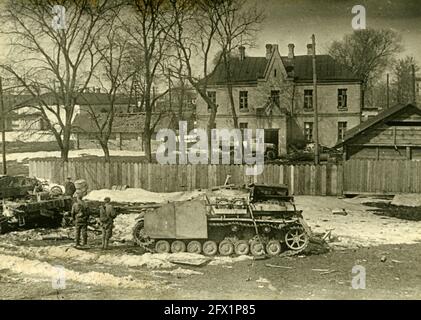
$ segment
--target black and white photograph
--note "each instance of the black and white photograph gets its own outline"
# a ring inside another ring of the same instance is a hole
[[[0,300],[127,300],[164,302],[155,308],[156,318],[195,318],[229,316],[251,318],[265,309],[255,301],[306,300],[420,300],[421,292],[421,0],[0,0]],[[209,301],[204,309],[187,302],[194,300]]]

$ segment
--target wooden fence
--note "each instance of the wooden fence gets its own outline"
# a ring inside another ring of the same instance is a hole
[[[238,184],[258,183],[275,184],[285,184],[289,186],[291,194],[300,195],[342,195],[342,182],[343,174],[341,165],[328,164],[324,165],[265,165],[263,173],[257,176],[245,176],[245,166],[241,165],[165,165],[141,163],[130,161],[113,161],[105,164],[102,160],[88,159],[73,159],[66,163],[56,159],[36,159],[29,162],[30,175],[50,180],[55,183],[63,183],[68,175],[76,179],[85,179],[91,189],[109,188],[114,185],[126,185],[136,188],[142,188],[156,192],[167,192],[209,188],[224,184],[227,175],[231,176],[229,183]]]
[[[344,194],[386,194],[409,193],[421,193],[421,161],[401,160],[350,160],[345,162],[344,167]]]

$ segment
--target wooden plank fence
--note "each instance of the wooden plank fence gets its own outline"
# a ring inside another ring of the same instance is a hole
[[[34,159],[29,162],[30,175],[49,180],[54,183],[62,184],[68,176],[78,179],[85,179],[91,189],[110,188],[114,185],[127,185],[134,188],[141,188],[156,192],[163,192],[184,191],[196,189],[205,189],[224,184],[227,175],[231,176],[229,183],[242,185],[251,183],[284,184],[288,185],[291,194],[300,195],[342,195],[343,166],[334,164],[318,165],[265,165],[263,173],[257,176],[246,176],[245,171],[246,166],[240,165],[166,165],[142,163],[130,161],[113,161],[109,163],[100,160],[90,159],[72,159],[65,163],[58,159]]]
[[[345,162],[344,167],[344,194],[386,194],[409,193],[421,193],[421,161],[401,160],[350,160]]]

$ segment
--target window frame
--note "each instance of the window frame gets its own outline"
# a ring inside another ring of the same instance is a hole
[[[271,100],[271,102],[275,103],[279,108],[280,106],[280,90],[271,90],[270,96]],[[274,93],[277,93],[275,96]]]
[[[239,110],[242,111],[247,111],[248,109],[248,91],[246,90],[240,90],[239,93]]]
[[[311,143],[315,141],[313,139],[314,127],[314,123],[312,122],[304,122],[304,138],[307,143]],[[309,128],[307,128],[307,125],[309,125]],[[307,130],[310,130],[308,133]],[[310,139],[307,138],[310,137]]]
[[[304,89],[304,95],[303,93],[304,98],[303,103],[303,110],[306,111],[313,111],[314,106],[313,102],[314,103],[313,99],[314,97],[314,90],[312,89]],[[311,101],[311,105],[312,106],[308,107],[309,103],[310,100]],[[308,92],[311,92],[311,95],[308,94]]]
[[[346,130],[347,132],[347,121],[338,121],[337,128],[337,133],[338,141],[344,141]]]
[[[343,110],[348,108],[348,101],[347,97],[348,95],[347,93],[348,89],[346,88],[339,88],[337,92],[337,107],[339,110]],[[345,92],[345,94],[342,93]]]

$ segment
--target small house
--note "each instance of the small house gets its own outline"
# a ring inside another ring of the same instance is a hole
[[[412,103],[405,105],[397,105],[381,112],[378,115],[371,118],[346,132],[343,140],[338,142],[336,147],[343,147],[344,157],[345,160],[356,159],[387,160],[421,160],[421,109]]]

